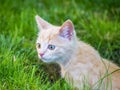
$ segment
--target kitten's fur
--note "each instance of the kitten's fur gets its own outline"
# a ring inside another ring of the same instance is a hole
[[[96,88],[96,86],[100,86],[100,90],[105,90],[102,88],[108,87],[108,90],[120,90],[120,72],[119,70],[115,72],[114,71],[118,69],[120,69],[118,66],[102,58],[94,48],[87,44],[83,42],[78,40],[76,36],[73,23],[69,20],[65,21],[62,26],[56,26],[52,25],[44,20],[38,16],[36,16],[36,20],[38,27],[40,31],[38,35],[37,41],[36,43],[40,44],[39,49],[37,45],[37,50],[39,58],[43,60],[41,61],[48,62],[54,62],[59,64],[61,68],[61,74],[63,78],[64,76],[66,80],[75,87],[79,89],[83,87],[86,80],[92,89]],[[53,50],[49,50],[48,47],[49,44],[54,45],[55,45],[55,49]],[[44,53],[43,54],[41,58],[40,53]]]

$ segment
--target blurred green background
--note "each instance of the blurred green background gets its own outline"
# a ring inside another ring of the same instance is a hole
[[[36,52],[35,45],[36,40],[38,31],[37,26],[35,20],[35,15],[39,15],[40,16],[49,22],[55,25],[62,25],[63,22],[68,19],[71,19],[74,23],[78,38],[79,38],[83,41],[90,44],[94,47],[99,51],[101,56],[110,60],[120,66],[120,0],[0,0],[0,89],[3,90],[7,90],[5,89],[12,90],[19,90],[23,89],[28,90],[28,89],[33,90],[47,90],[49,87],[49,90],[60,90],[62,84],[62,90],[70,90],[70,87],[66,84],[64,80],[59,79],[60,75],[60,68],[56,69],[57,65],[47,65],[39,61],[38,57]]]

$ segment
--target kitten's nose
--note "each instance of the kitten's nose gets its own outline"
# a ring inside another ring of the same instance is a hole
[[[40,53],[41,58],[44,54],[45,53]]]

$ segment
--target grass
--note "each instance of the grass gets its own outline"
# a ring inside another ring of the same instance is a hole
[[[50,1],[44,0],[12,0],[14,1],[8,0],[1,0],[0,3],[0,90],[55,90],[68,90],[72,89],[65,81],[59,78],[60,76],[56,69],[53,70],[54,67],[51,68],[43,63],[38,61],[37,55],[35,47],[35,43],[38,31],[34,16],[35,17],[36,13],[51,23],[55,24],[56,25],[61,25],[65,20],[70,19],[73,21],[77,34],[78,37],[82,40],[90,44],[96,48],[100,53],[101,56],[103,57],[111,60],[117,64],[120,65],[120,1],[118,0],[90,0],[92,1],[84,0],[70,0],[72,1],[66,0],[67,1],[59,0],[48,0]],[[84,90],[88,90],[88,88],[86,89]]]

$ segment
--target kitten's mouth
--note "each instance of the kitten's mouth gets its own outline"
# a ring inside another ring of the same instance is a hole
[[[41,57],[42,60],[48,60],[48,59]]]
[[[46,63],[53,62],[51,61],[53,60],[49,59],[42,57],[41,60]]]
[[[42,61],[47,63],[48,62],[52,61],[50,60],[45,58],[41,58]]]
[[[52,60],[44,57],[43,55],[42,57],[38,54],[39,57],[42,61],[47,63],[48,62],[52,62]]]

